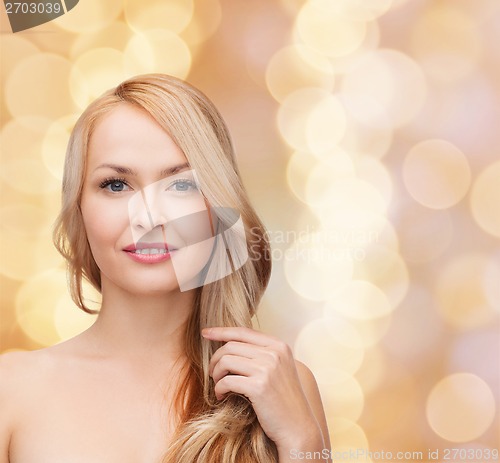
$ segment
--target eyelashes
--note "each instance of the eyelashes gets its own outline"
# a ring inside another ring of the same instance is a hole
[[[99,188],[115,193],[118,193],[124,191],[123,185],[129,188],[130,187],[124,178],[114,177],[110,177],[105,179],[99,184]],[[174,192],[178,194],[184,194],[199,190],[195,182],[186,178],[174,180],[165,190],[169,190],[176,185],[184,185],[184,187],[180,189],[175,189]],[[111,185],[111,189],[107,188]]]
[[[175,186],[175,185],[186,184],[191,190],[192,191],[198,190],[198,188],[195,182],[191,180],[187,179],[176,179],[176,180],[172,182],[169,186],[169,188]],[[189,190],[183,189],[179,190],[175,190],[175,192],[180,194],[185,193],[189,193]]]
[[[106,189],[108,186],[120,184],[120,183],[124,185],[129,186],[124,178],[109,177],[102,181],[98,186],[102,189]],[[109,190],[114,192],[119,191],[124,191],[122,190]]]

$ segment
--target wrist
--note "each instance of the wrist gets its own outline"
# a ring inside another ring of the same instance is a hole
[[[286,463],[303,459],[307,456],[307,461],[320,462],[324,462],[328,461],[324,458],[325,450],[325,445],[323,435],[320,427],[316,421],[307,426],[304,426],[300,435],[292,436],[285,441],[277,445],[277,447],[279,458],[279,463]]]

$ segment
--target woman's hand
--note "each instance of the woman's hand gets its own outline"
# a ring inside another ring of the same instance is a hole
[[[276,443],[278,449],[287,449],[296,448],[311,442],[323,442],[321,430],[302,388],[291,348],[279,339],[246,327],[216,327],[202,330],[202,335],[207,339],[226,342],[214,354],[210,362],[209,372],[215,383],[215,393],[219,400],[230,391],[245,395],[251,402],[261,425],[268,437]]]

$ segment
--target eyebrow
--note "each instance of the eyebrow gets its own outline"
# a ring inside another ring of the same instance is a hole
[[[94,168],[94,172],[99,169],[106,168],[110,168],[114,170],[120,174],[136,176],[137,174],[133,169],[126,167],[114,164],[106,164],[108,163],[99,165],[95,170]],[[184,163],[175,166],[169,167],[160,171],[160,176],[164,177],[172,175],[186,168],[190,167],[189,163]]]

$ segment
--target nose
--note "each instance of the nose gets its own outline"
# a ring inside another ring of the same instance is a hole
[[[151,230],[158,226],[167,223],[165,206],[161,201],[158,195],[154,194],[154,191],[146,189],[142,189],[129,200],[129,216],[132,229],[140,231],[143,233]]]

